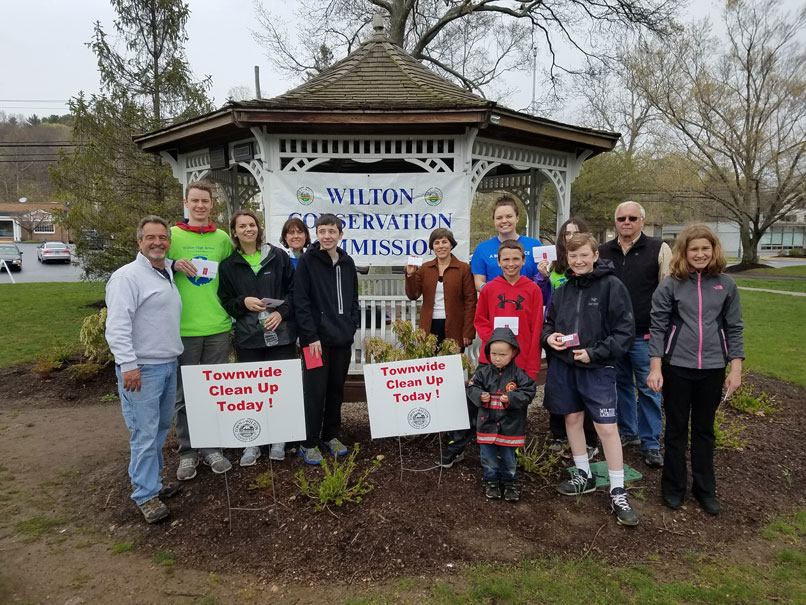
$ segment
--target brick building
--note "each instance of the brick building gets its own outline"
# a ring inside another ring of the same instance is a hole
[[[0,203],[0,241],[60,241],[67,242],[71,239],[68,230],[56,221],[57,212],[66,209],[63,204],[52,202],[29,202],[6,202]]]

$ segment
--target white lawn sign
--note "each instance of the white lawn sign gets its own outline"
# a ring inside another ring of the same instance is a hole
[[[193,448],[234,448],[302,440],[306,438],[303,399],[301,365],[298,359],[265,362],[186,366],[181,367],[191,443]]]
[[[422,434],[464,429],[469,429],[463,370],[460,355],[452,355],[412,360],[364,365],[364,374],[372,439],[387,437]]]

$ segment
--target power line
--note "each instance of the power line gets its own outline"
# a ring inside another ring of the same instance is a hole
[[[6,99],[0,99],[0,103],[15,103],[19,102],[26,103],[67,103],[69,100],[55,99]]]
[[[18,160],[4,159],[0,159],[0,163],[31,163],[50,162],[50,163],[54,162],[58,162],[60,160],[53,158],[55,159],[22,159]]]
[[[0,157],[18,157],[41,156],[58,156],[60,153],[56,151],[52,152],[42,151],[44,152],[26,152],[22,152],[14,153],[0,153]]]

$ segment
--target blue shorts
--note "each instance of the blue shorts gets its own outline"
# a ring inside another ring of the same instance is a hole
[[[608,424],[617,422],[617,408],[616,369],[612,366],[589,369],[567,364],[555,358],[548,368],[543,406],[553,414],[565,415],[578,412],[587,411],[594,423]]]

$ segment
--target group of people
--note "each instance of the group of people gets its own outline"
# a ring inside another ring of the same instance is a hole
[[[515,199],[504,196],[493,205],[493,223],[498,234],[478,245],[469,265],[452,255],[457,243],[450,229],[436,229],[428,240],[435,259],[406,269],[405,290],[412,301],[422,296],[421,329],[467,348],[478,333],[482,343],[478,368],[466,386],[470,429],[452,432],[437,463],[447,469],[464,458],[465,448],[475,435],[480,446],[484,492],[489,499],[519,500],[515,450],[524,446],[527,408],[534,398],[544,348],[548,365],[544,400],[555,450],[570,447],[575,473],[556,487],[561,494],[576,496],[595,490],[596,479],[589,465],[601,444],[607,464],[611,507],[619,523],[633,526],[639,522],[624,489],[622,446],[640,445],[646,465],[663,468],[662,493],[664,505],[679,509],[687,491],[686,451],[691,418],[692,493],[708,513],[719,513],[713,466],[714,420],[723,385],[729,393],[740,385],[743,354],[741,309],[735,283],[722,273],[726,263],[717,236],[704,225],[693,225],[682,232],[673,251],[662,241],[643,235],[644,209],[633,201],[619,205],[615,213],[617,238],[600,246],[580,218],[564,222],[557,237],[557,260],[534,262],[533,249],[541,242],[517,233],[519,210]],[[169,515],[163,500],[178,492],[179,483],[161,483],[162,447],[174,416],[179,447],[178,481],[193,479],[200,460],[215,473],[226,473],[232,465],[220,449],[192,449],[179,366],[229,362],[231,331],[238,362],[297,358],[297,343],[322,364],[302,365],[306,438],[296,450],[306,464],[321,464],[323,451],[342,456],[348,450],[339,439],[344,388],[354,336],[359,325],[357,272],[353,261],[338,245],[343,233],[341,220],[329,213],[317,218],[314,244],[300,219],[288,219],[281,232],[281,248],[264,241],[259,217],[244,209],[233,214],[228,235],[208,221],[214,204],[210,182],[188,184],[184,201],[187,217],[171,228],[161,217],[146,216],[137,228],[138,258],[114,273],[107,285],[107,339],[114,355],[124,418],[130,431],[132,497],[149,523]],[[240,465],[253,465],[262,453],[259,447],[246,447]],[[287,444],[274,443],[269,450],[270,459],[284,460]],[[193,262],[217,262],[217,272],[208,278]],[[662,424],[661,391],[666,415],[663,456],[659,453]]]
[[[320,215],[315,226],[317,241],[312,244],[307,227],[300,219],[288,219],[281,232],[282,248],[263,241],[264,230],[257,216],[248,209],[234,212],[228,234],[209,221],[213,206],[213,183],[199,181],[188,184],[183,202],[187,217],[172,227],[158,215],[143,218],[136,229],[139,252],[135,260],[114,272],[106,286],[107,319],[105,335],[114,356],[123,415],[131,434],[129,473],[133,488],[132,498],[148,523],[155,523],[170,514],[163,500],[179,492],[179,482],[163,484],[160,475],[163,469],[162,448],[173,419],[178,443],[179,464],[175,475],[180,482],[195,478],[200,461],[220,475],[233,467],[220,448],[196,450],[192,447],[181,371],[182,366],[230,363],[231,333],[238,363],[297,358],[297,341],[318,363],[303,367],[303,390],[306,436],[296,450],[307,464],[321,464],[323,451],[342,456],[348,451],[339,439],[343,393],[354,335],[359,324],[357,271],[352,260],[338,245],[342,235],[342,222],[333,214]],[[262,453],[259,447],[246,447],[239,462],[243,466],[254,465]],[[274,461],[286,458],[285,443],[274,443],[268,453]]]
[[[420,327],[441,339],[449,337],[466,347],[476,331],[482,342],[479,366],[466,389],[471,430],[452,432],[437,464],[447,468],[464,459],[464,451],[474,432],[479,444],[485,494],[489,499],[519,500],[515,450],[524,445],[527,408],[533,397],[543,347],[548,365],[543,405],[549,412],[553,451],[569,448],[574,461],[574,475],[556,485],[560,494],[576,496],[596,490],[596,478],[589,463],[602,446],[607,467],[611,509],[623,526],[639,523],[624,487],[623,447],[640,445],[643,461],[651,468],[662,468],[662,502],[673,510],[681,507],[688,487],[686,452],[691,421],[692,494],[708,514],[720,513],[713,467],[715,413],[724,387],[727,395],[740,385],[743,352],[741,307],[735,283],[722,273],[726,264],[717,235],[705,225],[694,225],[681,232],[673,251],[663,241],[643,234],[645,211],[638,202],[624,202],[615,209],[616,238],[599,246],[582,219],[570,219],[561,226],[556,241],[557,260],[536,262],[531,251],[540,241],[517,234],[518,206],[513,198],[501,197],[493,207],[493,221],[498,234],[478,245],[469,264],[459,261],[449,252],[457,244],[449,230],[435,230],[429,243],[437,258],[419,267],[407,266],[406,293],[411,300],[423,296]],[[663,416],[661,390],[666,416],[663,456],[660,451]]]

